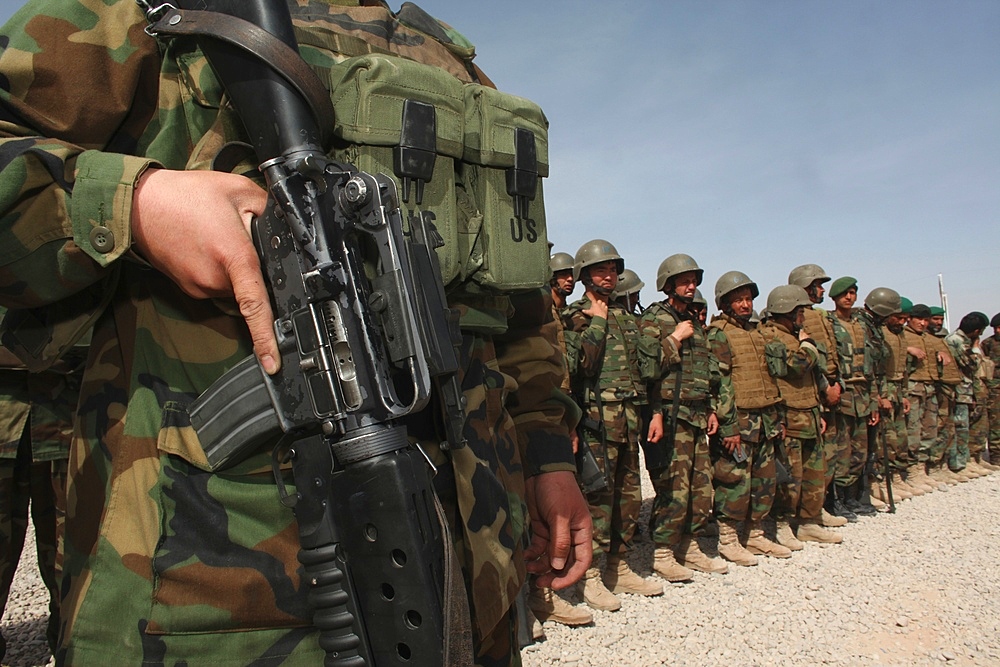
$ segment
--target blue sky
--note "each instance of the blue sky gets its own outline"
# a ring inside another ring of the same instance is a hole
[[[609,239],[645,281],[644,304],[659,297],[652,289],[658,264],[673,252],[689,252],[706,271],[703,291],[711,302],[716,277],[731,269],[743,270],[758,282],[763,293],[784,282],[791,267],[808,261],[822,265],[831,276],[854,275],[863,295],[876,286],[892,286],[916,302],[937,303],[937,274],[943,273],[954,325],[968,310],[1000,311],[1000,38],[1000,2],[960,0],[633,1],[629,2],[422,0],[421,7],[456,27],[478,46],[478,64],[505,90],[536,100],[550,119],[551,176],[544,182],[549,234],[557,249],[572,253],[592,237]],[[0,0],[0,18],[5,19],[19,3]]]

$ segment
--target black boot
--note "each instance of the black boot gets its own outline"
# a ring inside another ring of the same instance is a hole
[[[874,516],[878,513],[875,507],[870,503],[869,492],[862,479],[858,479],[848,487],[843,487],[845,494],[844,505],[851,511],[858,516]]]
[[[831,483],[829,496],[833,498],[828,511],[833,515],[842,517],[853,523],[858,521],[857,515],[846,505],[845,500],[847,488]]]

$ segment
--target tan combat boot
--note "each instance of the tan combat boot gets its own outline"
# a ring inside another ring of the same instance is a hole
[[[897,485],[896,480],[892,478],[891,482],[893,502],[896,502],[911,499],[912,495],[905,485]],[[888,503],[889,495],[889,490],[885,478],[878,485],[880,491],[883,495],[882,500]]]
[[[645,596],[653,596],[662,595],[664,591],[661,583],[646,580],[631,570],[625,559],[621,557],[609,556],[603,579],[607,588],[614,594],[627,593]]]
[[[931,492],[938,490],[942,485],[928,477],[923,463],[917,463],[912,465],[908,468],[907,481],[911,486],[918,485],[926,491]]]
[[[776,523],[776,538],[778,543],[792,551],[800,551],[804,549],[804,545],[796,536],[787,520],[778,520]]]
[[[810,523],[800,523],[798,527],[796,535],[799,540],[805,542],[809,541],[814,542],[832,544],[840,544],[843,540],[841,535],[835,532],[825,529],[817,523],[812,522]]]
[[[888,495],[885,489],[877,481],[871,481],[869,484],[869,502],[876,510],[881,511],[887,509],[887,503]]]
[[[997,472],[995,471],[1000,470],[1000,466],[994,465],[986,454],[982,454],[978,462],[979,465],[990,473]]]
[[[678,559],[684,566],[694,570],[709,573],[713,573],[724,574],[728,571],[728,567],[722,559],[709,557],[701,551],[700,547],[696,539],[692,536],[685,536],[682,541],[677,553]]]
[[[585,603],[590,607],[597,610],[606,611],[616,611],[620,609],[621,605],[620,600],[612,593],[607,589],[602,580],[601,571],[597,567],[592,567],[586,571],[583,581],[583,598]]]
[[[721,556],[734,564],[745,567],[758,565],[758,559],[740,543],[738,531],[735,522],[720,519],[718,523],[719,541],[718,549]]]
[[[957,485],[961,479],[961,481],[966,481],[963,479],[958,477],[942,466],[938,465],[928,469],[928,477],[942,485]]]
[[[537,619],[543,622],[551,621],[570,626],[586,625],[593,622],[593,615],[584,608],[574,606],[555,593],[551,588],[532,588],[528,600],[528,607]]]
[[[674,553],[671,549],[664,547],[657,547],[654,553],[654,561],[653,570],[659,575],[668,581],[673,582],[684,582],[693,580],[693,571],[680,564],[676,558]]]
[[[750,553],[783,559],[790,558],[792,554],[791,549],[778,543],[773,542],[767,538],[764,531],[762,522],[758,521],[752,521],[749,528],[746,543],[746,548]]]
[[[821,522],[823,526],[830,527],[840,527],[848,524],[848,520],[843,517],[830,514],[824,507],[821,513]],[[788,532],[791,532],[790,527]]]
[[[921,496],[928,492],[923,489],[923,488],[909,484],[907,481],[903,480],[899,471],[894,471],[892,479],[892,484],[894,493],[897,487],[904,489],[912,497]]]

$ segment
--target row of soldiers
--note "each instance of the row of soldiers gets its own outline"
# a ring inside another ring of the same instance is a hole
[[[652,571],[670,582],[690,581],[694,571],[725,574],[730,564],[756,566],[759,557],[788,558],[807,541],[836,544],[844,538],[833,529],[903,500],[998,470],[985,456],[990,420],[988,405],[1000,406],[1000,382],[992,379],[1000,351],[997,335],[977,345],[989,322],[983,313],[970,313],[950,336],[933,317],[944,316],[885,287],[875,288],[859,306],[857,279],[844,276],[829,284],[835,310],[819,309],[831,278],[815,263],[793,268],[787,284],[772,289],[759,316],[753,305],[760,289],[747,274],[731,270],[717,280],[714,297],[718,313],[706,327],[707,305],[698,288],[704,273],[691,256],[676,253],[660,263],[655,286],[666,298],[643,309],[638,302],[643,284],[611,243],[599,239],[584,244],[574,256],[558,252],[551,256],[553,315],[562,325],[568,372],[564,386],[582,409],[576,444],[584,488],[594,524],[594,561],[582,584],[582,600],[592,609],[616,611],[622,594],[662,595],[662,583],[636,575],[626,560],[637,534],[641,501],[639,451],[655,491],[647,532],[655,546]],[[537,618],[576,626],[592,622],[592,615],[545,588],[532,588],[528,606]],[[596,485],[583,472],[590,457],[600,472]],[[576,283],[583,283],[584,296],[569,303]],[[719,558],[708,548],[717,529]]]

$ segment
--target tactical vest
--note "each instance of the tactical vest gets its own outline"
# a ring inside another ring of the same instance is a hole
[[[605,344],[598,383],[602,401],[620,401],[624,399],[645,396],[645,384],[640,378],[637,346],[640,334],[635,318],[617,303],[613,302],[609,304]],[[572,317],[572,311],[581,311],[590,305],[589,300],[581,299],[567,307],[567,316]],[[581,387],[577,385],[574,393],[584,396],[586,402],[591,403],[594,399],[590,386]],[[579,383],[579,375],[573,380]],[[592,382],[586,378],[583,382]]]
[[[866,343],[865,327],[858,321],[857,316],[852,314],[850,320],[844,321],[831,312],[831,318],[836,318],[833,322],[838,344],[838,354],[840,366],[841,376],[845,384],[856,384],[865,382],[871,379],[873,375],[873,367],[871,355]]]
[[[781,399],[780,391],[776,380],[768,373],[764,349],[766,343],[757,329],[746,330],[727,315],[721,315],[711,324],[726,334],[732,356],[730,378],[735,392],[737,408],[748,410],[754,410],[777,404]]]
[[[827,362],[824,372],[827,378],[834,378],[838,376],[837,345],[832,323],[824,310],[816,308],[807,308],[803,310],[804,316],[803,328],[818,346],[822,348],[826,355]]]
[[[887,370],[887,379],[891,382],[902,382],[906,380],[906,349],[907,345],[904,333],[898,334],[894,333],[884,325],[882,329],[885,342],[890,355],[886,366]]]
[[[926,357],[922,359],[910,357],[911,368],[909,376],[909,381],[916,382],[932,383],[938,380],[937,366],[933,349],[928,347],[925,341],[933,336],[926,334],[919,334],[906,327],[905,332],[905,339],[907,347],[913,347],[921,349],[926,353]]]
[[[680,350],[681,362],[680,367],[681,379],[679,400],[694,402],[707,401],[710,397],[710,370],[711,358],[704,330],[698,322],[694,321],[694,334],[684,341]],[[665,358],[672,354],[672,347],[670,342],[666,340],[681,321],[675,310],[666,302],[658,302],[651,305],[643,312],[642,319],[643,324],[654,323],[660,328],[660,343]],[[661,383],[661,396],[665,402],[673,400],[675,384],[674,374],[678,369],[674,369]]]
[[[982,341],[980,346],[984,355],[990,359],[993,363],[993,371],[987,379],[1000,379],[997,376],[997,368],[1000,368],[1000,336],[996,333]]]
[[[957,365],[953,357],[951,363],[946,365],[941,362],[937,361],[937,352],[952,357],[950,350],[943,339],[935,335],[925,335],[926,343],[928,350],[928,359],[937,366],[938,379],[943,383],[949,385],[956,385],[960,384],[963,378],[962,374]]]
[[[781,377],[775,378],[782,398],[787,407],[800,410],[807,410],[819,406],[818,393],[814,375],[811,371],[800,376],[796,377]],[[761,334],[766,343],[774,340],[783,344],[788,355],[792,354],[800,348],[800,342],[796,336],[771,322],[764,325],[760,328]]]

